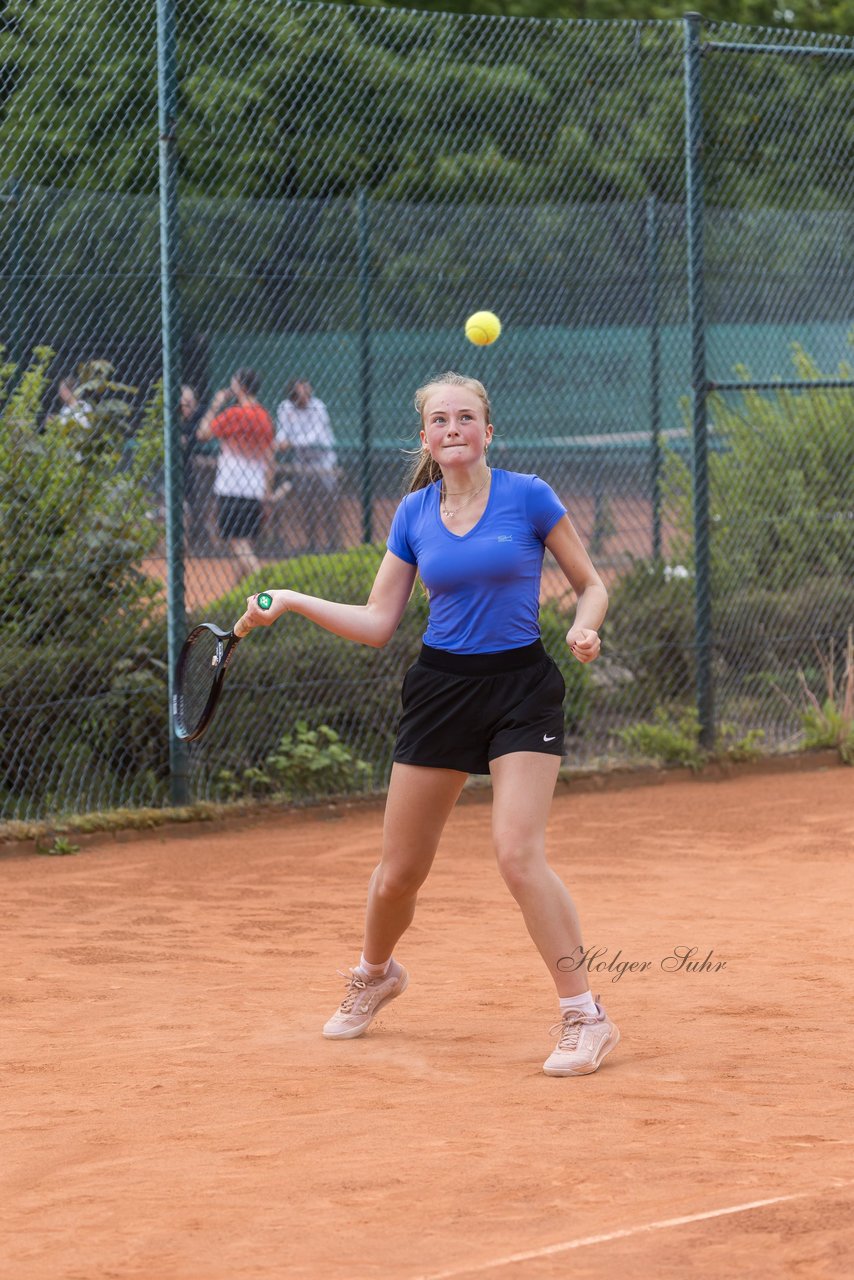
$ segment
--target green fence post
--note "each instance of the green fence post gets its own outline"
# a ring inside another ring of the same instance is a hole
[[[367,193],[364,188],[358,188],[356,201],[358,238],[360,387],[361,439],[361,468],[362,536],[364,543],[369,544],[373,541],[372,407],[372,385],[371,324],[370,231]]]
[[[176,413],[180,390],[180,316],[176,274],[178,243],[177,137],[176,0],[157,0],[158,115],[159,125],[159,188],[162,339],[167,569],[169,696],[170,789],[172,804],[187,804],[189,797],[188,762],[187,747],[176,738],[171,716],[176,661],[185,632],[184,561],[184,482],[183,453]]]
[[[661,558],[661,427],[660,394],[661,370],[658,300],[659,289],[658,274],[658,248],[656,212],[656,198],[650,195],[646,202],[647,296],[647,321],[649,333],[650,383],[650,473],[652,520],[652,555],[657,563]]]
[[[703,140],[701,105],[701,15],[687,12],[684,20],[685,136],[688,301],[691,344],[692,427],[693,431],[693,494],[695,561],[695,636],[697,671],[696,695],[701,745],[709,750],[714,744],[714,707],[711,663],[712,645],[709,528],[706,347],[704,283],[704,204],[702,154]]]

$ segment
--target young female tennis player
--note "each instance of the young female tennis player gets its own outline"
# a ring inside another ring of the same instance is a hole
[[[598,631],[607,609],[607,593],[557,495],[539,478],[488,467],[486,453],[493,434],[488,396],[481,382],[448,372],[416,392],[422,447],[410,490],[394,514],[387,550],[365,606],[336,603],[287,590],[272,591],[273,606],[265,613],[251,596],[243,621],[251,627],[268,625],[285,612],[296,612],[340,636],[380,648],[397,629],[419,572],[429,595],[429,619],[420,656],[406,674],[402,690],[402,709],[386,806],[381,859],[370,880],[363,950],[358,966],[351,969],[344,1001],[322,1030],[328,1039],[362,1035],[380,1008],[406,990],[409,974],[391,953],[413,919],[418,891],[428,875],[444,826],[469,773],[490,773],[493,792],[492,828],[499,868],[554,982],[561,1008],[557,1045],[543,1066],[546,1074],[564,1076],[594,1072],[620,1039],[618,1029],[591,995],[583,970],[572,961],[584,953],[578,916],[567,889],[545,859],[545,828],[563,750],[563,677],[541,644],[538,618],[543,549],[549,549],[577,595],[576,617],[565,638],[571,652],[582,664],[594,660],[601,650]]]

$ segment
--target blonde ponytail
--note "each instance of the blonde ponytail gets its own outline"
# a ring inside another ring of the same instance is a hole
[[[414,492],[427,486],[440,478],[441,472],[438,464],[433,458],[428,449],[424,446],[414,453],[413,461],[407,476],[406,492]]]

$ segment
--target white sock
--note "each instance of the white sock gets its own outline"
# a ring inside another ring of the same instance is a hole
[[[376,965],[368,963],[362,953],[358,966],[358,968],[366,977],[373,978],[385,976],[392,962],[391,957],[384,964]]]
[[[591,993],[588,991],[579,995],[568,997],[559,997],[561,1015],[570,1009],[579,1009],[583,1012],[596,1017],[600,1015]]]

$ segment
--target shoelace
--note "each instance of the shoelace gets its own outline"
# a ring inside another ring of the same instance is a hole
[[[343,978],[348,979],[348,988],[340,1007],[340,1012],[351,1012],[354,1004],[361,992],[367,988],[368,982],[360,975],[356,969],[350,969],[349,974],[342,971],[337,971]]]
[[[599,1021],[598,1017],[584,1013],[580,1010],[570,1010],[566,1012],[561,1021],[550,1028],[550,1035],[559,1034],[559,1038],[557,1048],[574,1050],[577,1046],[581,1028],[586,1024],[592,1024]]]

